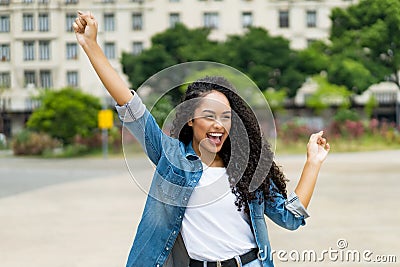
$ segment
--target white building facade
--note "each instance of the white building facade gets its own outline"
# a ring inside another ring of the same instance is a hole
[[[328,38],[330,26],[330,10],[335,7],[345,7],[357,1],[347,0],[290,0],[286,1],[280,0],[84,0],[0,0],[0,131],[10,135],[19,131],[30,112],[35,108],[35,103],[31,101],[31,95],[37,93],[38,89],[46,88],[59,89],[67,86],[79,88],[86,92],[105,99],[109,98],[83,52],[77,43],[71,26],[76,16],[76,10],[91,10],[99,22],[99,31],[98,40],[111,63],[124,78],[119,60],[122,52],[138,53],[151,45],[150,40],[153,35],[163,31],[180,21],[190,28],[209,27],[213,29],[210,38],[223,41],[227,35],[243,33],[250,26],[264,27],[274,36],[280,35],[290,40],[292,49],[304,49],[311,41]],[[18,113],[23,115],[18,118]]]

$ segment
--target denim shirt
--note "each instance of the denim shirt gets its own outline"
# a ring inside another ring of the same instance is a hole
[[[202,164],[200,159],[196,154],[191,144],[186,145],[174,138],[167,136],[159,127],[136,93],[126,105],[116,107],[120,119],[142,146],[147,155],[156,167],[140,223],[139,223],[127,263],[127,267],[153,266],[157,267],[164,266],[185,267],[189,265],[189,258],[180,233],[183,218],[188,201],[202,174]],[[273,266],[271,251],[264,214],[279,225],[290,230],[295,230],[301,225],[305,225],[305,219],[309,215],[293,191],[286,200],[281,194],[275,194],[273,201],[264,201],[264,197],[261,191],[256,191],[259,198],[248,203],[250,214],[251,225],[259,251],[259,256],[264,267]]]

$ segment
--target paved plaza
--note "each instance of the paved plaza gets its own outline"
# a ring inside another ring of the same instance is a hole
[[[146,195],[133,180],[123,157],[64,159],[43,159],[19,157],[3,154],[0,158],[0,267],[117,267],[124,266],[143,207]],[[314,195],[309,210],[311,216],[307,221],[307,225],[293,232],[282,229],[267,220],[276,266],[400,266],[400,214],[399,210],[400,180],[400,151],[381,151],[360,153],[331,153],[322,168]],[[289,191],[293,189],[299,176],[305,159],[305,155],[283,155],[277,157],[277,161],[283,168],[290,181]],[[150,178],[152,170],[148,160],[137,155],[129,158],[131,173],[144,179]],[[397,261],[383,264],[376,261]],[[355,263],[358,256],[362,257],[359,263]]]

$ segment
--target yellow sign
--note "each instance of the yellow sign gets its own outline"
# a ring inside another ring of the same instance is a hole
[[[109,129],[113,127],[113,111],[109,109],[105,109],[107,110],[100,110],[98,114],[98,127],[102,129]]]

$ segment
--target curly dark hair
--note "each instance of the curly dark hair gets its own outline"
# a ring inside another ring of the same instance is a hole
[[[243,208],[248,215],[249,211],[247,202],[257,198],[256,191],[261,190],[266,201],[272,201],[275,193],[280,193],[287,198],[286,185],[287,180],[279,167],[273,160],[273,153],[268,142],[263,137],[259,124],[254,113],[244,100],[236,93],[236,89],[224,77],[216,76],[208,76],[190,84],[182,98],[182,104],[177,107],[176,117],[173,122],[171,132],[171,136],[177,138],[186,145],[192,141],[193,137],[192,127],[189,126],[187,122],[193,118],[195,110],[203,97],[213,91],[217,91],[223,93],[227,98],[230,104],[232,111],[232,118],[231,129],[227,138],[218,154],[221,158],[229,176],[232,191],[236,196],[235,204],[239,211]],[[184,105],[185,101],[191,104]]]

